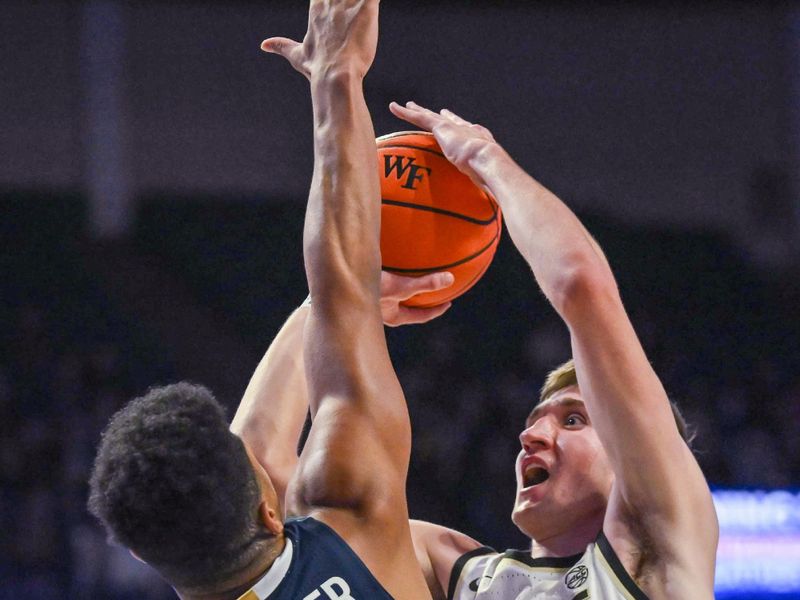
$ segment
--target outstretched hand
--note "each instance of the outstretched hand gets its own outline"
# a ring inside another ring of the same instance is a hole
[[[333,2],[322,0],[310,0],[308,29],[302,43],[285,37],[272,37],[262,42],[261,49],[266,52],[281,55],[298,71],[311,80],[315,74],[346,72],[364,78],[374,59],[377,45],[379,0],[340,0]]]
[[[419,293],[436,291],[449,287],[454,281],[454,276],[448,272],[439,272],[417,277],[408,277],[382,271],[380,284],[381,292],[380,306],[384,324],[393,327],[404,325],[425,323],[440,316],[450,308],[451,302],[428,308],[420,308],[403,306],[399,303]]]
[[[463,172],[469,176],[476,184],[485,189],[485,183],[471,165],[471,161],[479,156],[480,152],[485,148],[498,145],[491,132],[483,126],[469,122],[447,109],[442,109],[438,114],[413,102],[407,102],[404,107],[393,101],[390,105],[390,110],[394,115],[434,134],[437,141],[447,159]]]

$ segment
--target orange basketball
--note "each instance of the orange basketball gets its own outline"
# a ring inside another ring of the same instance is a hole
[[[382,199],[381,249],[383,269],[401,275],[418,276],[437,271],[451,271],[455,277],[453,285],[439,292],[419,294],[402,303],[408,306],[430,307],[452,300],[469,290],[483,275],[494,257],[501,231],[501,212],[496,202],[446,159],[432,134],[420,131],[388,134],[377,139],[378,161]]]

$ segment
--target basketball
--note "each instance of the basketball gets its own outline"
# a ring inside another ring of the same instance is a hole
[[[432,307],[451,300],[465,293],[482,277],[494,257],[501,231],[501,212],[495,201],[445,158],[433,135],[426,131],[390,133],[377,139],[379,173],[381,184],[382,206],[381,239],[382,269],[404,276],[419,276],[438,271],[451,271],[456,279],[452,286],[437,292],[419,294],[403,302],[405,306]]]

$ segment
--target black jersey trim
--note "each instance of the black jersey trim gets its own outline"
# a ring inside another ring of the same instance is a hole
[[[616,576],[631,596],[636,600],[649,600],[648,596],[640,589],[625,569],[604,533],[601,531],[597,539],[597,545],[601,553],[606,560]]]
[[[568,569],[572,567],[582,558],[583,553],[565,557],[548,557],[532,558],[530,551],[510,550],[506,550],[503,554],[504,558],[511,559],[531,567],[535,567],[555,569]]]
[[[474,549],[462,555],[457,559],[452,568],[448,586],[447,600],[453,600],[457,583],[464,567],[467,562],[474,557],[489,554],[496,554],[497,552],[492,548],[487,546],[483,546]]]

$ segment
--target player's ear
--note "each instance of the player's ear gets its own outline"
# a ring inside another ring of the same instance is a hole
[[[283,532],[283,523],[274,507],[271,507],[266,500],[262,500],[259,505],[258,510],[259,519],[266,528],[274,535],[278,535]]]

